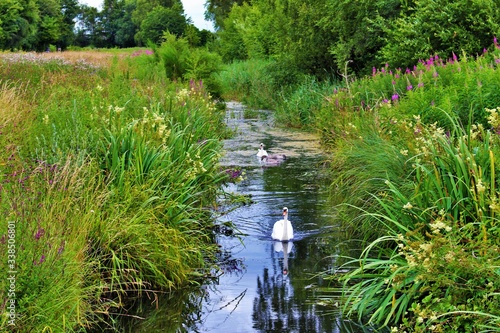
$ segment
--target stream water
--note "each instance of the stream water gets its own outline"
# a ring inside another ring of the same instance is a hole
[[[208,286],[199,321],[191,332],[363,332],[367,330],[342,319],[334,301],[339,295],[339,289],[328,289],[318,273],[338,269],[339,256],[345,243],[344,235],[336,227],[334,212],[329,206],[322,164],[324,160],[317,136],[288,129],[273,127],[271,115],[265,111],[247,112],[241,104],[229,103],[226,120],[228,127],[235,131],[235,136],[225,142],[226,155],[221,163],[227,167],[237,166],[245,170],[244,180],[227,188],[228,192],[249,196],[253,203],[238,208],[221,217],[221,222],[231,221],[241,233],[241,239],[231,236],[219,235],[218,242],[227,254],[228,262],[226,269],[215,284]],[[290,242],[272,241],[271,234],[274,222],[282,218],[282,209],[285,205],[289,210],[289,217],[294,229],[294,239]],[[286,155],[287,159],[278,166],[263,166],[256,154],[261,141],[269,153]]]
[[[130,332],[222,332],[226,333],[277,332],[370,332],[367,328],[342,319],[336,303],[341,293],[340,288],[329,288],[328,283],[321,278],[320,272],[332,272],[338,269],[343,255],[354,255],[328,202],[327,185],[323,165],[324,158],[316,136],[289,129],[281,129],[273,126],[271,114],[265,111],[246,111],[242,104],[228,103],[226,123],[236,134],[224,143],[226,153],[221,164],[227,168],[238,167],[244,171],[244,179],[240,182],[227,187],[226,192],[249,197],[252,203],[239,206],[218,218],[219,224],[230,223],[235,226],[237,235],[218,234],[217,241],[221,248],[222,271],[214,283],[208,285],[198,292],[170,297],[165,300],[156,301],[156,306],[153,323],[130,326]],[[289,210],[289,218],[293,225],[295,237],[292,242],[278,242],[270,239],[274,222],[282,218],[282,209],[285,205]],[[269,167],[261,164],[256,154],[261,141],[269,153],[285,154],[287,158],[281,165]],[[180,311],[172,311],[172,304],[179,304]]]

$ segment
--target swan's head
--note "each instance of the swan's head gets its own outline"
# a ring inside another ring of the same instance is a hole
[[[260,143],[260,149],[264,149],[264,144],[262,143]]]
[[[289,215],[288,214],[288,209],[289,208],[285,207],[283,209],[283,216]]]

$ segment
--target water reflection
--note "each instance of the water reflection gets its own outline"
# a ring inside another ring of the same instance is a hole
[[[331,294],[325,295],[323,291],[328,285],[318,276],[318,272],[335,270],[339,265],[343,236],[335,227],[335,217],[328,205],[326,186],[321,170],[322,157],[317,138],[303,133],[274,129],[260,119],[245,119],[237,108],[228,119],[228,125],[233,127],[238,135],[224,143],[227,153],[223,164],[244,167],[247,179],[227,190],[252,197],[253,204],[243,206],[221,217],[220,223],[232,222],[241,231],[242,240],[219,234],[218,242],[224,250],[228,248],[233,258],[241,258],[242,270],[221,275],[216,284],[209,288],[209,295],[203,303],[202,315],[203,320],[191,330],[197,332],[362,332],[366,331],[342,320],[338,309],[320,300],[336,296]],[[275,221],[281,218],[281,211],[284,206],[289,208],[295,236],[293,242],[281,242],[270,239]],[[287,159],[277,165],[263,165],[255,155],[261,141],[270,153],[287,155]]]
[[[274,251],[277,252],[283,252],[283,269],[282,271],[285,276],[289,274],[288,261],[289,253],[292,251],[293,247],[293,242],[291,241],[279,242],[281,241],[275,241],[274,244]]]

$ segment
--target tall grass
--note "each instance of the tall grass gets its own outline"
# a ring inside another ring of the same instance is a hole
[[[218,166],[222,138],[227,134],[223,125],[223,113],[215,107],[200,81],[173,83],[167,79],[147,53],[138,55],[118,54],[104,56],[100,51],[92,62],[92,52],[85,52],[84,60],[71,53],[61,53],[56,59],[40,55],[7,53],[0,56],[0,105],[9,105],[0,112],[3,126],[0,137],[2,171],[0,175],[0,208],[8,220],[16,223],[17,264],[16,329],[23,331],[79,331],[94,327],[104,327],[103,321],[129,307],[131,298],[142,294],[170,291],[197,284],[210,273],[217,249],[213,242],[210,207],[214,204],[219,187],[228,177]],[[1,328],[7,328],[7,282],[2,278]],[[7,223],[0,226],[0,252],[7,253]]]
[[[317,126],[325,143],[333,152],[333,193],[338,196],[354,231],[353,236],[369,240],[362,255],[345,265],[352,271],[338,278],[344,282],[345,298],[344,312],[347,316],[356,315],[378,325],[392,326],[394,331],[409,329],[413,331],[464,332],[498,330],[498,245],[497,208],[498,168],[495,157],[498,153],[498,119],[496,86],[498,82],[496,55],[479,57],[476,61],[464,57],[461,61],[451,59],[447,64],[432,58],[411,70],[391,72],[388,67],[374,72],[373,76],[352,82],[326,99],[319,113]],[[482,84],[488,79],[489,86]]]
[[[379,324],[401,323],[400,329],[411,327],[418,332],[426,331],[467,332],[494,326],[498,323],[499,288],[498,279],[499,258],[497,190],[497,177],[498,169],[495,156],[499,149],[497,135],[485,130],[465,131],[456,124],[456,131],[447,136],[443,130],[435,127],[425,128],[416,150],[422,152],[414,155],[414,190],[409,193],[402,193],[396,185],[388,181],[384,195],[372,194],[379,204],[380,212],[368,214],[384,226],[388,234],[377,239],[368,246],[361,257],[348,263],[359,267],[344,276],[346,300],[345,309],[347,314],[370,315],[370,321]]]
[[[239,100],[251,107],[262,108],[267,109],[276,107],[275,100],[279,97],[279,92],[273,81],[272,76],[265,70],[274,63],[272,60],[253,59],[244,62],[240,61],[236,61],[229,65],[226,65],[223,70],[215,76],[223,92],[223,97],[227,100]]]

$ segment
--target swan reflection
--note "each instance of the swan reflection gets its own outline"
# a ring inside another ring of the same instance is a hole
[[[283,258],[283,275],[287,275],[289,271],[288,264],[288,259],[289,255],[293,248],[293,242],[289,241],[281,242],[277,241],[275,242],[274,243],[274,250],[277,252],[283,252],[284,257]]]

